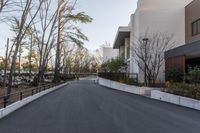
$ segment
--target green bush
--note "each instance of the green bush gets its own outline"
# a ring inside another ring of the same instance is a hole
[[[132,85],[138,85],[138,82],[136,78],[128,78],[127,80],[127,84]]]
[[[200,100],[200,84],[196,84],[180,83],[169,83],[167,86],[167,92],[177,95],[188,97],[195,99],[196,99]]]
[[[190,83],[196,83],[200,84],[200,67],[196,67],[198,66],[195,67],[191,68],[193,67],[189,67],[187,77],[187,81]]]
[[[0,71],[3,70],[4,70],[5,64],[4,63],[0,63]]]
[[[175,82],[182,82],[183,80],[183,74],[179,72],[181,71],[177,70],[179,69],[174,68],[166,70],[166,81]]]
[[[127,66],[127,65],[124,61],[123,59],[119,58],[115,59],[113,59],[106,62],[101,65],[101,71],[104,72],[120,72],[120,68],[121,70],[122,68]]]
[[[187,83],[180,81],[183,81],[183,75],[181,75],[177,69],[172,69],[168,71],[167,70],[166,77],[169,82],[168,81],[166,85],[167,91],[168,92],[177,95],[188,97],[195,99],[196,99],[200,100],[200,67],[189,67],[188,72],[186,76],[186,79]]]

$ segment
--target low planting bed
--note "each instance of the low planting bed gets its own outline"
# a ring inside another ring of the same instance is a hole
[[[139,85],[138,82],[138,74],[132,73],[121,73],[105,72],[100,72],[102,73],[98,73],[98,77],[99,77],[110,80],[115,81],[121,83],[122,83],[129,85],[134,85],[138,86]]]
[[[186,97],[195,99],[200,100],[200,84],[195,84],[183,83],[185,82],[181,83],[168,83],[170,82],[166,83],[166,87],[165,92],[177,95]]]

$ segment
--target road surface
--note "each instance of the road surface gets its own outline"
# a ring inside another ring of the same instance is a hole
[[[200,112],[198,111],[158,101],[135,95],[109,89],[98,85],[91,81],[82,80],[84,81],[76,81],[72,82],[67,86],[60,89],[37,100],[18,110],[0,121],[0,133],[200,133]]]

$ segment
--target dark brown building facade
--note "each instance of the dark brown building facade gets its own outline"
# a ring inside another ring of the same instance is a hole
[[[200,0],[193,0],[190,4],[185,7],[185,31],[186,37],[185,35],[186,44],[182,46],[176,48],[165,52],[165,62],[166,68],[165,66],[166,72],[171,69],[176,69],[183,74],[183,77],[187,72],[187,68],[191,66],[191,67],[196,66],[200,66]],[[171,79],[167,79],[165,80],[169,80]]]
[[[200,0],[193,0],[190,4],[185,7],[185,16],[186,14],[185,18],[186,28],[185,26],[186,30],[186,43],[189,43],[200,40]]]

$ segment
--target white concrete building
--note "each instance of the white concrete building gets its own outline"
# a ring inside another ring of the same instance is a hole
[[[119,55],[119,49],[114,49],[110,47],[103,47],[103,62],[105,62],[109,60],[117,58]]]
[[[170,35],[173,35],[173,38],[177,45],[181,45],[185,44],[185,6],[189,4],[192,0],[138,0],[138,4],[135,13],[131,16],[131,20],[128,26],[124,28],[120,27],[118,31],[117,36],[114,43],[114,48],[119,49],[124,49],[124,47],[128,47],[127,52],[125,49],[125,55],[129,53],[130,54],[130,58],[125,58],[129,64],[129,67],[127,71],[130,73],[138,73],[139,75],[139,82],[143,82],[144,77],[142,76],[144,75],[142,71],[138,68],[137,64],[135,63],[134,54],[131,49],[133,49],[136,42],[140,37],[145,35],[145,33],[151,34],[162,33]],[[160,71],[158,79],[159,81],[163,81],[165,79],[164,68],[164,64],[162,68]],[[120,50],[118,51],[122,51],[124,50]]]

